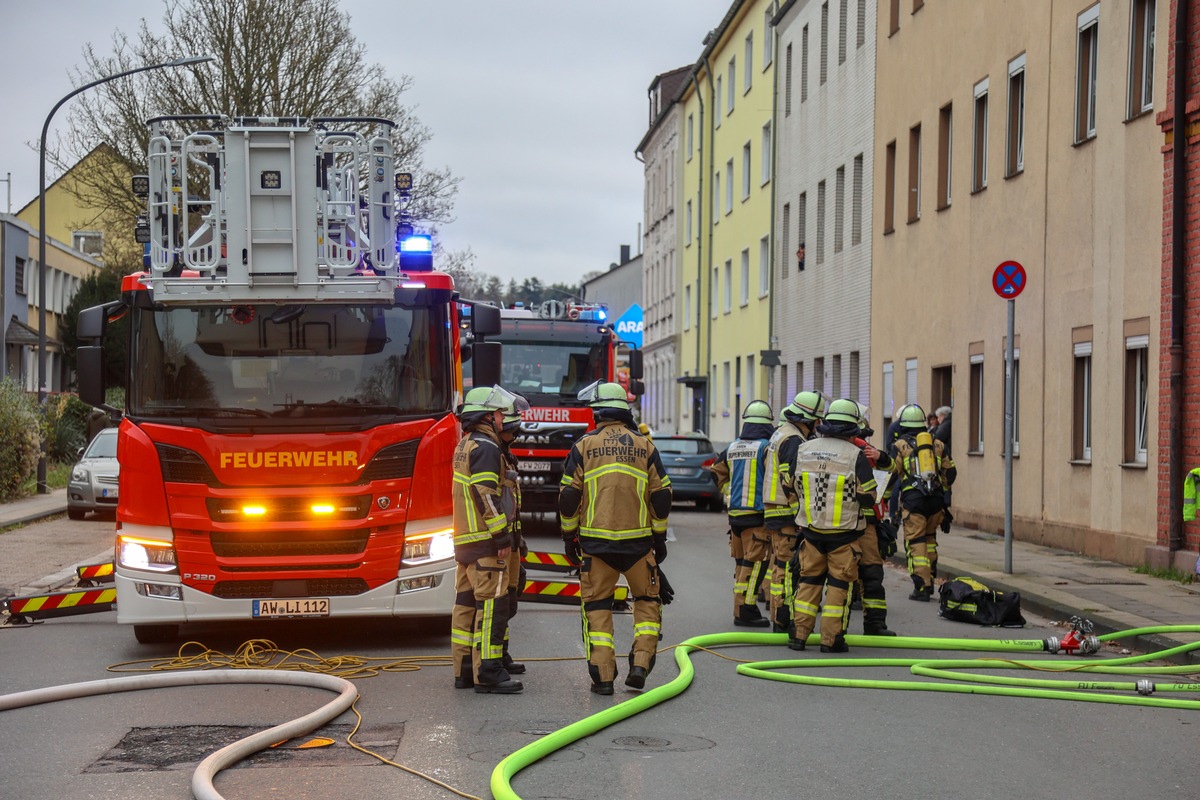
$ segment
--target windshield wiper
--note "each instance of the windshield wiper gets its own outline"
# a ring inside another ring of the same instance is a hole
[[[236,407],[229,407],[225,408],[190,409],[196,417],[214,417],[231,416],[254,417],[271,417],[270,412],[260,409]]]

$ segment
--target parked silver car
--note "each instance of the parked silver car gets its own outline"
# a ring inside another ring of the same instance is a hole
[[[99,431],[82,453],[80,460],[73,468],[68,484],[68,515],[71,520],[82,520],[87,512],[115,512],[118,496],[119,464],[117,458],[117,428],[106,428]]]

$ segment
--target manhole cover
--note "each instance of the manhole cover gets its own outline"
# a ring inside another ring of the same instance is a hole
[[[613,743],[619,746],[663,749],[671,746],[671,741],[663,738],[644,736],[628,736],[614,739]]]

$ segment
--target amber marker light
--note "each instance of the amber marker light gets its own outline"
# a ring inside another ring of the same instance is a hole
[[[334,513],[335,509],[332,504],[324,503],[314,504],[311,507],[311,512],[316,515],[326,515]]]
[[[259,517],[266,515],[266,507],[259,505],[242,506],[242,512],[244,516]]]

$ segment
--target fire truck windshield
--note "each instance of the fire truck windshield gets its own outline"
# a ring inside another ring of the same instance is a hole
[[[130,415],[144,417],[220,416],[234,419],[361,416],[364,412],[401,416],[429,416],[449,411],[453,386],[447,309],[443,306],[417,307],[339,304],[136,307],[131,315],[134,348],[128,403]]]
[[[607,380],[607,346],[600,342],[592,344],[560,341],[519,341],[505,340],[503,346],[501,385],[529,398],[538,395],[552,395],[560,405],[565,400],[574,401],[577,392],[596,380]]]

